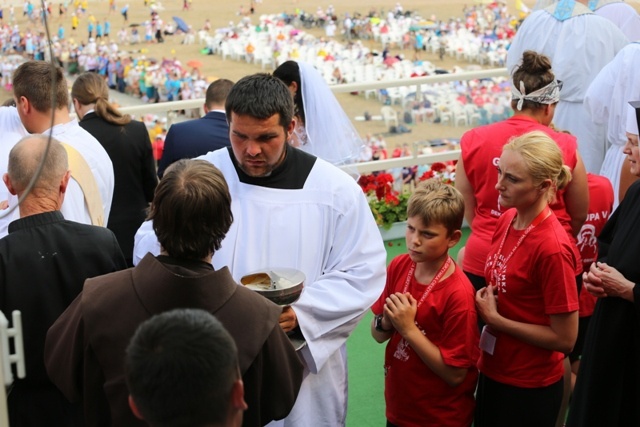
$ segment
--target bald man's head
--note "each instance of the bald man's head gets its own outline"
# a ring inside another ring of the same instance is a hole
[[[25,189],[36,172],[45,152],[48,142],[48,136],[42,135],[31,135],[23,138],[13,147],[9,154],[8,177],[16,193],[20,195]],[[52,192],[57,196],[60,184],[68,170],[68,160],[66,151],[57,139],[51,138],[51,145],[39,177],[34,187],[34,191]]]

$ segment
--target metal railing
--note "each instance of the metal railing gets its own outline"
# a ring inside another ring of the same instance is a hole
[[[426,85],[456,81],[464,81],[497,77],[508,77],[508,72],[506,68],[500,68],[435,75],[431,76],[379,81],[373,82],[344,84],[329,86],[334,93],[344,93],[405,86],[416,86],[416,94],[422,94],[422,86]],[[452,150],[436,153],[420,154],[420,143],[416,142],[413,147],[411,156],[375,161],[358,163],[354,165],[360,173],[368,173],[376,171],[415,165],[431,164],[435,162],[454,160],[459,157],[460,150]],[[204,98],[191,100],[175,101],[120,108],[120,111],[130,114],[137,115],[167,113],[169,126],[176,117],[176,111],[200,108],[204,105]]]

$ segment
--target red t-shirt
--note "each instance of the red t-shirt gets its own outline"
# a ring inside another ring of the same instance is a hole
[[[154,160],[159,161],[162,157],[164,149],[164,139],[160,138],[156,138],[153,144],[153,150]]]
[[[550,325],[549,315],[578,311],[578,297],[575,282],[575,258],[566,232],[553,213],[529,233],[507,263],[503,279],[498,284],[498,312],[506,318],[529,324]],[[496,381],[510,385],[525,388],[545,387],[562,379],[564,353],[544,349],[524,342],[508,334],[492,331],[496,341],[493,355],[482,351],[478,366],[481,372]],[[511,222],[517,212],[513,208],[504,213],[498,221],[489,252],[484,276],[489,284],[492,276],[492,265],[497,259],[498,265],[509,255],[524,231],[512,229]],[[509,231],[500,255],[498,249],[507,229]]]
[[[598,250],[598,245],[597,238],[609,217],[611,213],[614,200],[614,193],[613,188],[609,180],[603,176],[587,173],[589,192],[589,203],[588,216],[579,233],[577,244],[581,254],[583,271],[588,271],[591,264],[597,260]],[[584,287],[580,294],[580,317],[592,316],[597,298],[588,293]]]
[[[495,188],[498,178],[496,167],[504,146],[513,137],[537,130],[545,132],[556,142],[562,151],[564,163],[573,171],[577,162],[577,144],[575,136],[557,132],[525,116],[518,115],[497,123],[472,129],[464,134],[461,140],[461,151],[465,171],[472,188],[474,189],[476,201],[475,216],[471,226],[472,232],[466,243],[463,270],[476,275],[483,276],[487,252],[489,248],[497,220],[503,212],[498,202],[498,192]],[[568,234],[572,234],[570,219],[563,198],[565,191],[558,191],[557,200],[551,207]],[[579,253],[574,243],[574,254],[578,259]],[[581,267],[575,271],[574,276],[581,273]]]
[[[439,348],[445,363],[450,366],[469,369],[465,379],[458,387],[453,388],[447,384],[428,367],[398,333],[393,334],[387,345],[385,355],[385,384],[386,416],[391,423],[401,426],[468,426],[472,423],[475,404],[474,392],[476,387],[478,373],[475,366],[479,353],[478,343],[479,339],[473,286],[457,265],[454,273],[434,286],[431,292],[417,310],[416,321],[420,329]],[[402,292],[412,261],[405,253],[393,259],[388,268],[386,286],[378,301],[373,305],[372,310],[375,314],[382,314],[386,297],[396,292]],[[414,275],[411,280],[408,290],[418,301],[427,285],[417,283]],[[399,348],[401,341],[406,345]]]

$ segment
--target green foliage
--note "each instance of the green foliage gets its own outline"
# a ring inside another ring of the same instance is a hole
[[[384,198],[380,200],[373,194],[373,197],[369,196],[369,206],[378,226],[388,229],[396,222],[407,221],[407,205],[410,194],[407,192],[403,192],[392,199],[390,198]]]

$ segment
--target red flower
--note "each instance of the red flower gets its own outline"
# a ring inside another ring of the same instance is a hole
[[[423,181],[434,177],[435,175],[435,174],[433,170],[427,170],[419,179],[419,181]]]
[[[446,171],[446,166],[444,163],[440,162],[436,162],[431,165],[431,170],[435,172],[442,172]]]
[[[399,200],[397,196],[393,194],[386,194],[384,198],[386,203],[394,205],[398,205],[399,204]]]

